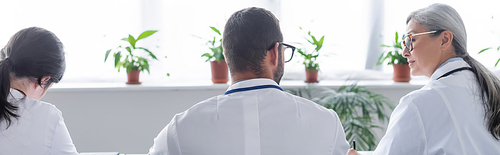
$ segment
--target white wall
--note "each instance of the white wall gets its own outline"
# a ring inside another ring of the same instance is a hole
[[[223,94],[229,85],[180,86],[157,86],[144,84],[140,86],[126,86],[120,83],[115,85],[95,87],[89,86],[64,86],[64,84],[52,88],[42,100],[54,104],[62,111],[66,124],[74,142],[79,152],[106,152],[115,151],[123,153],[147,153],[149,148],[153,143],[153,139],[175,114],[185,110],[196,103],[216,95]],[[382,94],[388,97],[396,104],[399,99],[410,91],[420,88],[422,84],[390,84],[392,83],[374,85],[366,84],[369,90]],[[305,86],[301,81],[296,83],[282,84],[284,89],[298,88]],[[339,84],[323,82],[318,85],[337,89]],[[376,134],[381,136],[384,132],[379,130]]]

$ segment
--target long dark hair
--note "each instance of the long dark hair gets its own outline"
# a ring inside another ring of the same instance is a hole
[[[485,111],[485,115],[484,117],[487,122],[486,126],[489,132],[498,140],[500,137],[500,80],[480,63],[468,54],[466,46],[466,32],[464,24],[458,12],[450,6],[443,4],[433,4],[428,7],[412,12],[407,19],[407,23],[412,19],[417,21],[430,31],[439,30],[450,30],[453,34],[453,39],[452,44],[455,50],[455,54],[459,57],[461,57],[469,64],[473,71],[480,90],[481,98]]]
[[[32,27],[21,30],[12,36],[6,46],[1,50],[0,55],[1,60],[0,63],[0,122],[6,121],[7,129],[11,124],[14,118],[18,118],[19,116],[16,112],[18,108],[15,104],[9,102],[7,98],[10,93],[11,78],[19,79],[20,78],[26,78],[44,88],[53,83],[56,83],[60,81],[65,71],[65,58],[62,44],[55,34],[45,29],[37,27]],[[42,84],[41,80],[45,76],[50,76],[50,80]]]

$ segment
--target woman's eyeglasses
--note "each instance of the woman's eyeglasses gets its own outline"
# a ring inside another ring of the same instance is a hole
[[[420,35],[429,34],[435,33],[439,31],[428,31],[430,32],[425,32],[414,34],[408,34],[405,36],[404,37],[402,44],[411,52],[413,50],[412,37]]]

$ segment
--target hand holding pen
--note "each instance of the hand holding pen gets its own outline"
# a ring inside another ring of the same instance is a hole
[[[353,149],[356,150],[356,142],[357,141],[353,140]]]
[[[350,155],[359,155],[356,150],[356,143],[354,139],[352,144],[353,148],[348,150],[347,154]]]

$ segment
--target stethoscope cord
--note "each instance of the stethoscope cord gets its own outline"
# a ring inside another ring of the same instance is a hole
[[[260,89],[271,88],[278,89],[282,91],[285,91],[282,88],[276,85],[259,85],[257,86],[249,87],[234,89],[228,91],[223,94],[226,95],[233,93],[245,91],[255,90]]]
[[[439,79],[450,75],[456,72],[458,72],[464,70],[469,70],[473,72],[474,72],[472,68],[470,67],[461,67],[463,68],[458,68],[448,72],[437,78],[436,80],[440,80]]]

